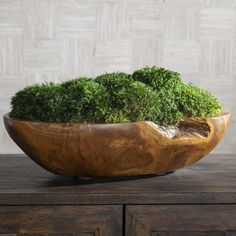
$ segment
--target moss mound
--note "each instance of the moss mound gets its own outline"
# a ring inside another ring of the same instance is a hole
[[[85,77],[80,78],[76,79],[65,82],[60,85],[61,89],[61,94],[63,102],[63,108],[62,106],[64,117],[60,122],[104,122],[104,116],[108,107],[108,95],[106,89],[101,85],[97,83],[93,80]]]
[[[62,114],[61,112],[62,102],[63,99],[61,95],[61,89],[60,85],[55,84],[51,83],[45,83],[41,85],[36,84],[31,86],[29,86],[18,92],[14,96],[11,101],[12,110],[9,115],[16,118],[29,120],[36,121],[60,122]]]
[[[165,69],[166,68],[159,68],[154,66],[152,67],[147,67],[137,70],[132,74],[132,78],[135,80],[145,83],[145,84],[150,86],[157,91],[161,90],[162,89],[167,89],[167,90],[174,87],[179,84],[182,83],[179,73]]]
[[[150,120],[160,125],[171,125],[186,117],[205,117],[217,115],[221,112],[221,107],[216,98],[207,91],[191,84],[184,84],[181,80],[180,75],[176,72],[156,67],[146,67],[135,71],[132,75],[120,72],[103,74],[94,79],[83,77],[67,81],[61,84],[47,83],[29,86],[18,92],[14,96],[11,101],[12,110],[9,115],[14,118],[24,119],[34,121],[56,122],[109,123],[117,123],[130,122],[144,120]]]
[[[157,98],[155,91],[144,84],[140,82],[136,81],[132,79],[131,75],[123,73],[108,73],[103,75],[99,76],[95,79],[96,82],[104,86],[107,92],[108,96],[108,107],[105,116],[105,123],[129,122],[133,121],[144,120],[156,120],[157,114],[159,111],[160,113]]]
[[[196,86],[192,84],[186,84],[188,85],[183,84],[180,91],[179,96],[179,106],[183,113],[185,117],[208,117],[216,115],[222,112],[221,107],[219,103],[215,97],[213,96],[207,91]]]

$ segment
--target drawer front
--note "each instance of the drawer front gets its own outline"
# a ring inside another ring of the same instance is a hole
[[[0,235],[18,235],[22,234],[33,235],[43,235],[47,234],[54,235],[74,235],[78,236],[103,235],[107,236],[111,235],[118,236],[122,235],[122,206],[80,206],[75,206],[4,206],[0,206]]]
[[[236,205],[159,205],[149,205],[147,206],[127,206],[126,211],[126,235],[131,236],[144,236],[148,235],[157,236],[236,236]]]

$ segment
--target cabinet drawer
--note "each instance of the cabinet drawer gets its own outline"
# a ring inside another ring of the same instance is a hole
[[[235,235],[236,225],[236,205],[150,205],[146,206],[127,206],[126,211],[126,235],[133,236],[145,235],[160,236],[224,236],[226,235],[231,236]]]
[[[122,236],[122,206],[81,206],[77,205],[77,206],[7,206],[0,206],[0,234],[29,234],[38,235],[45,234],[59,235],[70,234],[78,236],[91,235],[108,235]]]

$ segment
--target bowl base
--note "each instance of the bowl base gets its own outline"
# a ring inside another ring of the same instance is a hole
[[[174,171],[170,171],[168,172],[153,174],[140,175],[132,176],[124,176],[106,177],[86,177],[74,176],[72,177],[74,182],[76,182],[79,184],[93,184],[98,183],[115,182],[126,181],[131,180],[135,180],[147,178],[159,177],[167,175],[174,173]]]

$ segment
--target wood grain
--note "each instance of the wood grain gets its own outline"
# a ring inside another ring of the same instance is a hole
[[[63,177],[54,175],[40,167],[29,158],[25,156],[13,155],[0,155],[0,205],[36,205],[40,204],[51,205],[90,204],[236,204],[236,173],[235,169],[236,163],[236,155],[210,155],[194,165],[184,168],[169,175],[158,177],[154,175],[141,177],[86,178],[80,178],[74,179],[70,177]]]
[[[224,235],[225,231],[232,231],[236,229],[236,205],[220,205],[216,206],[212,205],[194,205],[190,206],[184,205],[178,206],[174,205],[170,206],[166,205],[160,206],[128,206],[126,213],[126,235],[133,236],[147,236],[153,233],[152,235],[171,236],[175,236],[182,235],[186,236],[199,235],[216,235],[214,236]]]
[[[32,122],[10,118],[7,114],[4,117],[4,124],[10,136],[25,153],[37,163],[46,169],[54,173],[66,176],[127,176],[151,174],[162,173],[173,171],[194,163],[209,153],[220,141],[223,137],[229,125],[231,113],[226,112],[216,117],[201,119],[186,119],[178,124],[179,128],[173,136],[169,137],[153,123],[144,121],[120,124],[97,124],[61,123]]]
[[[29,235],[40,234],[57,234],[62,233],[75,234],[79,236],[89,235],[100,236],[107,236],[111,235],[118,236],[122,235],[122,206],[78,206],[25,206],[24,207],[0,206],[0,234],[25,234]]]
[[[182,169],[170,175],[160,177],[152,176],[138,177],[88,178],[79,178],[75,179],[68,177],[56,176],[41,168],[29,158],[21,155],[0,155],[0,235],[29,236],[117,236],[121,235],[134,236],[144,235],[161,236],[236,236],[236,174],[235,170],[236,160],[236,155],[211,155],[193,166]]]

